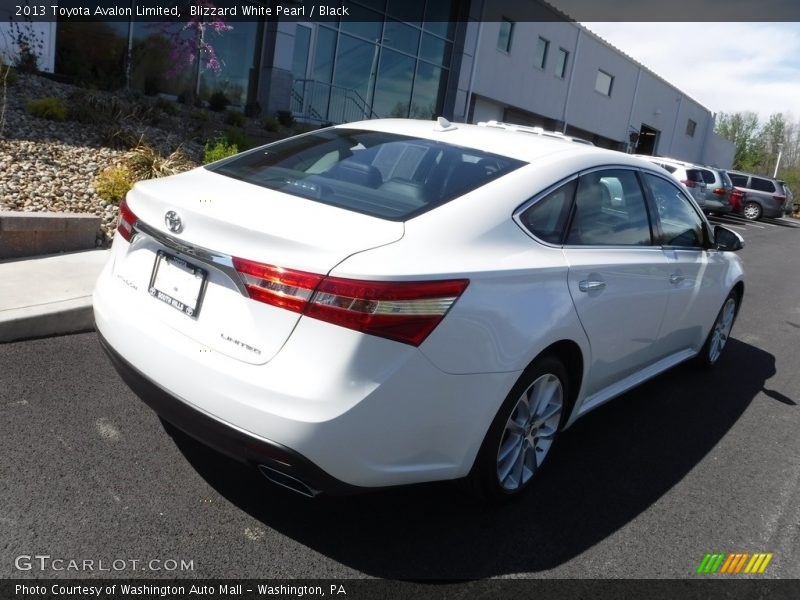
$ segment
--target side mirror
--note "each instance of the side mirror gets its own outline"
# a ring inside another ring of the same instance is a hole
[[[743,238],[737,233],[725,227],[718,225],[716,225],[714,229],[714,243],[716,248],[721,251],[737,251],[743,248],[745,245]]]

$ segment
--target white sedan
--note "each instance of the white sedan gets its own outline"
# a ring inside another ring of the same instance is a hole
[[[123,378],[165,420],[220,451],[258,467],[272,481],[311,497],[322,491],[338,493],[435,480],[468,480],[471,488],[488,497],[509,497],[528,488],[561,430],[592,409],[689,358],[709,366],[719,360],[744,295],[743,270],[735,251],[744,243],[734,231],[710,225],[679,183],[656,165],[624,154],[523,131],[502,124],[456,125],[439,121],[375,120],[327,128],[264,146],[180,175],[137,183],[120,208],[120,221],[110,260],[98,281],[93,303],[99,337]]]

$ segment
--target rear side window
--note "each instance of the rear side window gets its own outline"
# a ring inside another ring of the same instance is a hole
[[[461,147],[436,141],[381,132],[340,128],[330,128],[265,146],[206,167],[211,171],[269,189],[389,220],[406,220],[476,189],[522,166],[524,162],[479,150]]]
[[[719,173],[723,186],[724,187],[729,188],[733,186],[732,180],[731,179],[729,175],[724,171],[719,171]]]
[[[715,184],[716,178],[713,172],[706,169],[702,169],[698,171],[701,175],[702,179],[706,184],[711,185]]]
[[[577,183],[573,180],[544,196],[519,215],[520,223],[536,237],[543,241],[554,244],[560,244],[563,237]]]
[[[687,176],[688,180],[699,183],[705,183],[704,177],[702,171],[703,170],[691,169],[687,169]]]
[[[610,169],[585,174],[579,178],[575,199],[575,208],[566,241],[567,245],[611,245],[615,246],[650,245],[652,240],[650,224],[643,194],[637,178],[633,171]]]
[[[730,178],[734,186],[743,187],[747,187],[747,176],[740,175],[731,173],[729,173]]]
[[[764,192],[773,193],[775,192],[775,187],[773,183],[769,180],[756,177],[751,177],[751,189]]]

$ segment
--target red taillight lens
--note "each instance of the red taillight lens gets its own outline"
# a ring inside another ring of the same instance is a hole
[[[252,299],[303,314],[310,317],[366,333],[418,346],[433,331],[469,283],[467,279],[434,281],[394,282],[365,281],[330,277],[267,265],[235,257],[234,262],[236,270],[244,276],[246,288]]]
[[[720,187],[713,189],[713,194],[718,195],[725,195],[726,191],[725,188],[718,188]]]
[[[127,241],[130,241],[134,232],[133,227],[137,220],[136,216],[128,206],[126,201],[124,199],[119,206],[119,222],[117,230],[122,237]]]
[[[252,299],[296,312],[302,312],[306,304],[322,279],[322,276],[304,272],[292,270],[238,258],[234,258],[233,262],[236,269],[244,278],[246,287]]]
[[[782,205],[785,201],[786,200],[786,196],[780,195],[774,195],[772,196],[773,200]]]
[[[306,309],[305,315],[360,331],[418,346],[432,332],[467,286],[468,280],[423,281],[419,282],[383,282],[350,280],[330,277],[323,280]]]

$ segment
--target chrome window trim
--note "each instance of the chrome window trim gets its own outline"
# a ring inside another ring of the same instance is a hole
[[[583,245],[553,244],[540,239],[531,232],[521,221],[521,213],[556,189],[571,182],[586,174],[598,171],[614,169],[615,170],[626,170],[641,173],[651,173],[663,178],[661,174],[653,170],[627,165],[611,164],[584,169],[550,186],[534,196],[515,209],[511,217],[525,234],[537,242],[547,247],[559,249],[601,249],[605,250],[612,249],[646,249],[661,250],[663,246],[652,243],[648,245]],[[651,221],[650,226],[654,225],[648,210],[648,216]],[[642,192],[647,204],[644,188]]]

